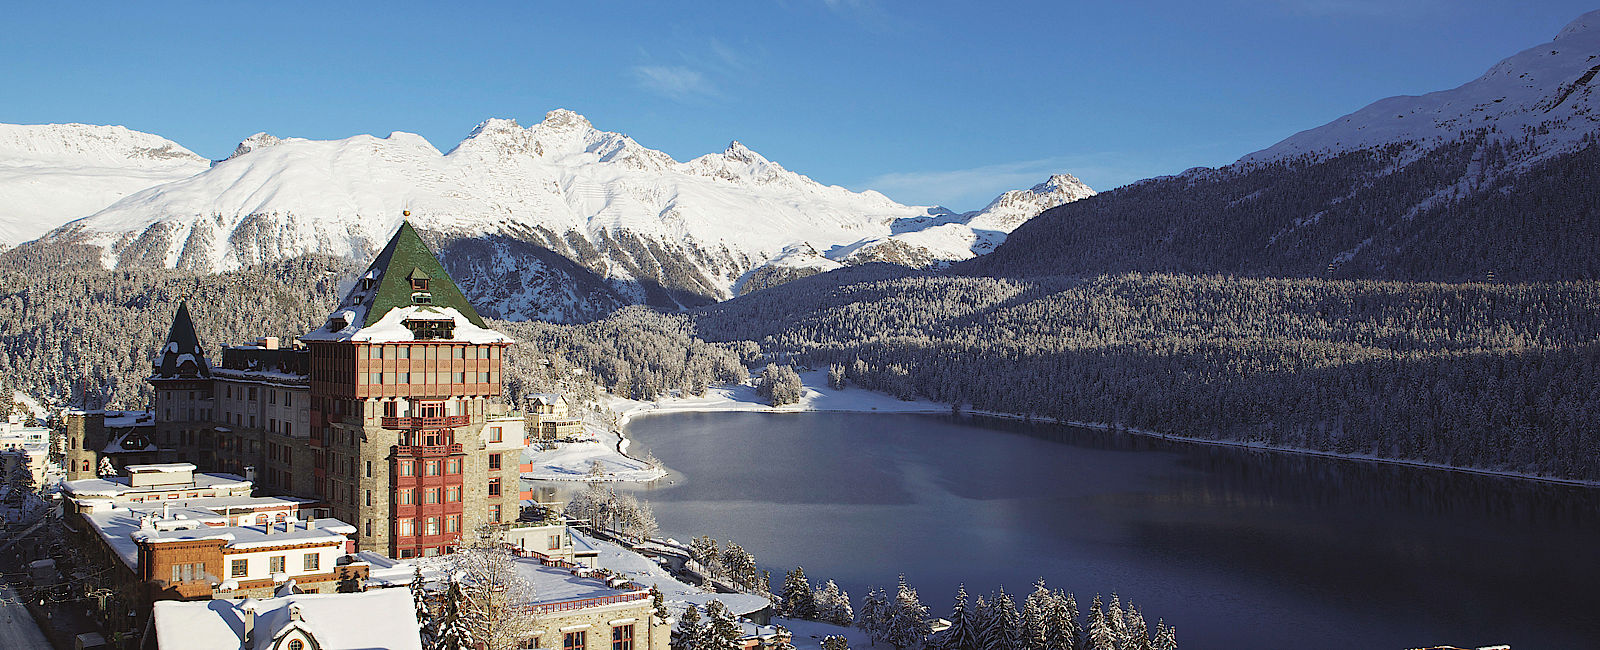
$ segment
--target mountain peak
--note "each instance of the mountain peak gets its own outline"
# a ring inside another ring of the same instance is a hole
[[[475,137],[487,133],[503,133],[521,131],[522,127],[514,119],[500,118],[490,118],[481,122],[472,129],[467,138]]]
[[[732,140],[724,151],[724,156],[730,160],[752,164],[769,162],[767,159],[747,147],[737,140]]]
[[[240,157],[253,151],[273,146],[282,143],[281,139],[265,132],[258,132],[241,141],[236,148],[224,161]]]
[[[547,113],[541,125],[553,129],[594,129],[593,125],[582,115],[567,109],[554,109]]]
[[[1554,39],[1557,40],[1579,34],[1592,31],[1600,27],[1600,10],[1595,10],[1584,14],[1566,25],[1558,34]]]

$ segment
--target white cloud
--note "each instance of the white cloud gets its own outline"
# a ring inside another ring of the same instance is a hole
[[[715,86],[701,72],[684,66],[672,65],[641,65],[633,67],[633,72],[640,87],[680,101],[706,97],[715,97],[719,95]]]

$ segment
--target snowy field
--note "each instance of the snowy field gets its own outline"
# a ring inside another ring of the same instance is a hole
[[[638,401],[609,396],[602,397],[603,409],[619,414],[619,427],[634,418],[659,414],[697,412],[792,412],[815,411],[851,412],[948,413],[950,406],[930,401],[902,401],[889,395],[849,386],[839,390],[828,387],[826,370],[800,371],[804,393],[799,403],[773,407],[757,394],[752,385],[713,387],[704,396],[675,396],[652,401]],[[592,480],[646,482],[664,477],[667,471],[626,454],[628,439],[599,421],[592,419],[585,422],[586,441],[555,443],[553,449],[527,452],[533,470],[522,474],[522,478],[533,480],[588,481]],[[597,479],[589,476],[591,465],[598,461],[606,473]]]

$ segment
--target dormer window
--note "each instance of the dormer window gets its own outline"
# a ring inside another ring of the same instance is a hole
[[[413,334],[415,340],[448,339],[453,336],[454,320],[431,320],[409,319],[402,322]]]
[[[414,292],[412,295],[412,304],[432,304],[431,294],[424,292]]]
[[[412,290],[420,292],[429,290],[429,277],[419,269],[414,269],[409,276],[411,284]]]

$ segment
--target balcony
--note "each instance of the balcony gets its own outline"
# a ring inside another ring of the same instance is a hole
[[[470,425],[470,415],[451,415],[449,416],[415,417],[381,417],[381,428],[395,430],[411,430],[447,428]]]
[[[399,445],[394,448],[397,456],[436,456],[460,454],[463,450],[461,443],[446,445]]]

